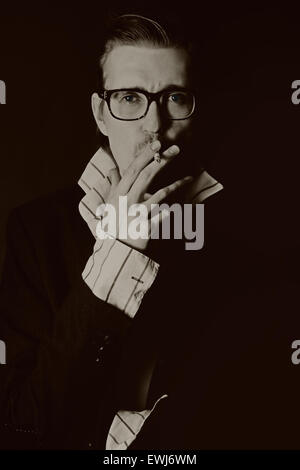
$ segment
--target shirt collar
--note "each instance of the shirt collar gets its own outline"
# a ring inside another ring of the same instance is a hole
[[[107,178],[110,170],[116,168],[115,162],[109,154],[101,146],[88,163],[78,182],[79,185],[85,193],[79,204],[79,210],[81,215],[88,225],[95,237],[97,223],[99,219],[96,215],[96,210],[99,205],[105,203],[107,195],[109,191],[110,184]],[[201,169],[197,177],[192,182],[187,185],[186,198],[186,202],[195,203],[201,203],[209,197],[223,189],[223,185],[216,180],[203,169]]]

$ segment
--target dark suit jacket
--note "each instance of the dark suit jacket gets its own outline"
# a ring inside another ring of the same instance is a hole
[[[122,312],[96,298],[82,280],[81,273],[93,249],[94,239],[78,211],[78,204],[83,192],[78,188],[72,188],[25,205],[13,211],[8,224],[7,250],[1,290],[1,319],[0,339],[5,340],[7,349],[7,364],[0,366],[1,382],[0,404],[2,429],[1,442],[3,448],[61,448],[74,449],[105,448],[106,436],[115,412],[120,409],[140,409],[139,386],[146,371],[154,369],[146,406],[151,406],[160,395],[167,392],[168,398],[160,402],[130,448],[145,449],[299,448],[298,427],[300,416],[298,401],[300,368],[291,363],[291,342],[300,337],[297,281],[275,259],[265,258],[240,242],[229,239],[217,225],[218,210],[224,210],[219,196],[213,197],[205,209],[205,247],[198,252],[182,250],[182,241],[162,241],[151,244],[150,255],[162,264],[157,278],[145,297],[134,320],[127,318]]]

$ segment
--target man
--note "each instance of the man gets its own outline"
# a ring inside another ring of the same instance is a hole
[[[278,365],[286,381],[286,386],[293,388],[295,377],[285,356],[289,343],[276,312],[287,306],[286,296],[278,299],[271,323],[261,318],[261,311],[267,310],[280,282],[276,272],[238,243],[225,239],[217,225],[217,210],[223,210],[218,192],[223,186],[202,169],[195,141],[194,119],[197,102],[195,75],[195,58],[186,40],[170,35],[155,21],[135,15],[125,15],[116,19],[108,33],[101,56],[101,84],[99,92],[92,95],[92,108],[99,130],[107,138],[88,164],[78,183],[85,190],[72,189],[15,210],[10,217],[7,255],[3,273],[2,294],[2,338],[7,346],[7,364],[2,368],[1,409],[4,447],[87,449],[169,449],[273,447],[294,443],[291,433],[287,442],[285,425],[290,424],[291,410],[287,404],[283,410],[277,408],[278,390],[277,377],[269,366],[268,352],[278,339]],[[117,210],[120,196],[127,196],[128,206],[142,202],[149,211],[150,204],[172,200],[197,204],[212,196],[206,215],[205,247],[197,251],[186,251],[183,239],[120,238],[121,227],[117,226],[114,234],[107,232],[102,238],[97,235],[102,228],[103,214],[98,211],[99,206],[109,204]],[[280,426],[273,424],[275,410]],[[275,384],[276,393],[270,397]]]

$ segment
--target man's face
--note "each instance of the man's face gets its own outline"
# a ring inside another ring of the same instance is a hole
[[[144,46],[125,46],[117,46],[110,52],[104,65],[104,84],[106,90],[130,88],[137,88],[154,93],[170,87],[188,87],[188,57],[186,51],[173,48],[155,48]],[[115,118],[111,115],[106,102],[93,94],[93,110],[100,131],[108,137],[111,151],[119,167],[121,176],[132,161],[136,158],[153,138],[158,138],[162,145],[162,151],[175,143],[183,143],[191,126],[191,119],[181,120],[173,120],[163,117],[158,103],[152,102],[145,117],[135,121],[122,121]],[[182,144],[180,144],[182,153]]]

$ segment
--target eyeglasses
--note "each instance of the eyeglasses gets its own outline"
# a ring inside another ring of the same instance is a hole
[[[184,89],[164,90],[157,93],[152,93],[137,89],[116,89],[112,90],[105,90],[99,95],[107,102],[110,113],[113,117],[120,120],[129,121],[138,120],[146,116],[152,101],[159,103],[163,113],[168,119],[175,120],[181,120],[188,119],[193,113],[195,109],[195,95],[190,91]]]

